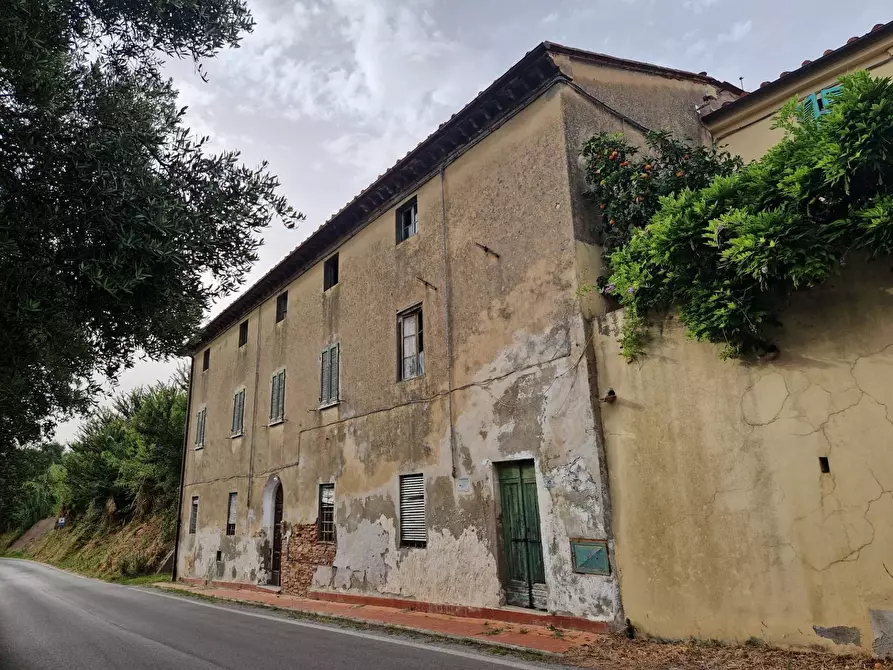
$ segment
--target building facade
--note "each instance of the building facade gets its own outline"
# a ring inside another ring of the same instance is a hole
[[[709,140],[694,109],[737,98],[738,88],[706,77],[547,44],[541,44],[339,212],[207,326],[194,348],[176,566],[179,578],[278,585],[288,592],[400,597],[428,602],[493,607],[509,604],[610,622],[622,620],[594,360],[592,318],[603,309],[596,296],[580,297],[578,287],[601,274],[600,251],[589,225],[596,214],[582,198],[584,179],[578,160],[583,141],[598,131],[620,131],[641,141],[646,129],[670,129],[697,142]]]
[[[893,655],[893,403],[893,276],[888,259],[851,258],[835,280],[796,294],[781,316],[784,324],[776,342],[782,353],[770,363],[719,360],[715,346],[690,340],[673,314],[653,329],[647,357],[629,366],[618,355],[622,310],[597,317],[595,342],[599,393],[614,388],[618,399],[601,413],[611,488],[615,543],[625,614],[644,632],[667,638],[699,637],[743,642],[751,637],[781,646]],[[839,75],[863,68],[882,76],[893,70],[893,25],[888,23],[703,118],[719,142],[748,159],[760,157],[780,136],[770,129],[773,114],[793,95],[809,106],[838,84]]]
[[[701,118],[716,142],[748,161],[761,157],[783,137],[783,130],[773,128],[774,117],[784,103],[795,96],[817,116],[832,102],[841,76],[865,69],[876,76],[893,76],[893,22],[886,24],[878,24],[866,35],[851,38],[846,44],[836,49],[827,49],[819,59],[804,61],[797,70],[783,72],[776,80],[762,83],[758,89],[718,109],[707,109]]]

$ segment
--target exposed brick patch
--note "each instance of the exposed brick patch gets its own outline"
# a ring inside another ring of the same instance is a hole
[[[300,596],[306,596],[311,585],[315,571],[320,566],[329,566],[333,564],[336,552],[335,544],[318,542],[317,523],[300,525],[294,523],[290,529],[290,535],[287,547],[283,547],[281,585],[284,592]]]
[[[611,623],[604,621],[595,621],[575,616],[552,614],[542,614],[514,609],[487,608],[426,602],[407,599],[371,596],[323,591],[308,591],[308,598],[326,601],[413,610],[419,612],[489,620],[525,625],[551,626],[595,633],[605,633],[611,629]]]

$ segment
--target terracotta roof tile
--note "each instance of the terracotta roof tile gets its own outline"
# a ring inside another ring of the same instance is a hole
[[[792,71],[783,71],[776,80],[772,81],[762,82],[758,90],[773,86],[779,80],[790,76],[799,74],[800,69],[821,65],[826,58],[833,57],[838,54],[841,50],[868,38],[874,39],[876,33],[883,31],[888,31],[893,32],[893,21],[885,24],[881,23],[875,24],[870,31],[861,36],[855,36],[848,39],[847,42],[836,49],[826,49],[821,57],[814,61],[808,59],[803,61],[799,69]],[[703,118],[707,118],[717,114],[724,109],[728,111],[728,107],[736,105],[737,101],[732,102],[721,106],[720,109],[706,113]],[[739,100],[743,98],[745,96],[740,96]]]

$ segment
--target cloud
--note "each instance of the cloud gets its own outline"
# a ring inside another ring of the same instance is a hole
[[[329,139],[322,147],[335,161],[357,167],[366,178],[375,176],[429,133],[478,91],[480,80],[468,75],[485,69],[497,72],[485,48],[462,44],[442,33],[431,14],[436,0],[322,0],[310,6],[294,4],[280,15],[275,0],[253,1],[252,8],[259,27],[229,59],[222,73],[241,94],[231,107],[297,122],[305,120],[326,121],[334,128],[349,129]]]
[[[718,35],[716,40],[718,44],[738,42],[744,39],[751,31],[753,23],[750,19],[746,21],[740,21],[733,24],[731,31]]]
[[[541,19],[541,24],[550,24],[555,22],[558,20],[559,16],[557,12],[552,12],[547,15]]]
[[[685,0],[684,6],[692,11],[696,14],[700,14],[705,10],[715,5],[719,4],[720,0]]]

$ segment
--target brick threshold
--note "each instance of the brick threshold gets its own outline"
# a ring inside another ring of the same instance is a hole
[[[325,591],[309,591],[306,597],[316,600],[349,604],[375,606],[468,618],[483,619],[523,625],[550,626],[593,633],[606,633],[611,631],[611,624],[606,621],[596,621],[577,616],[545,613],[517,608],[490,608],[438,603],[380,596],[371,596]]]

